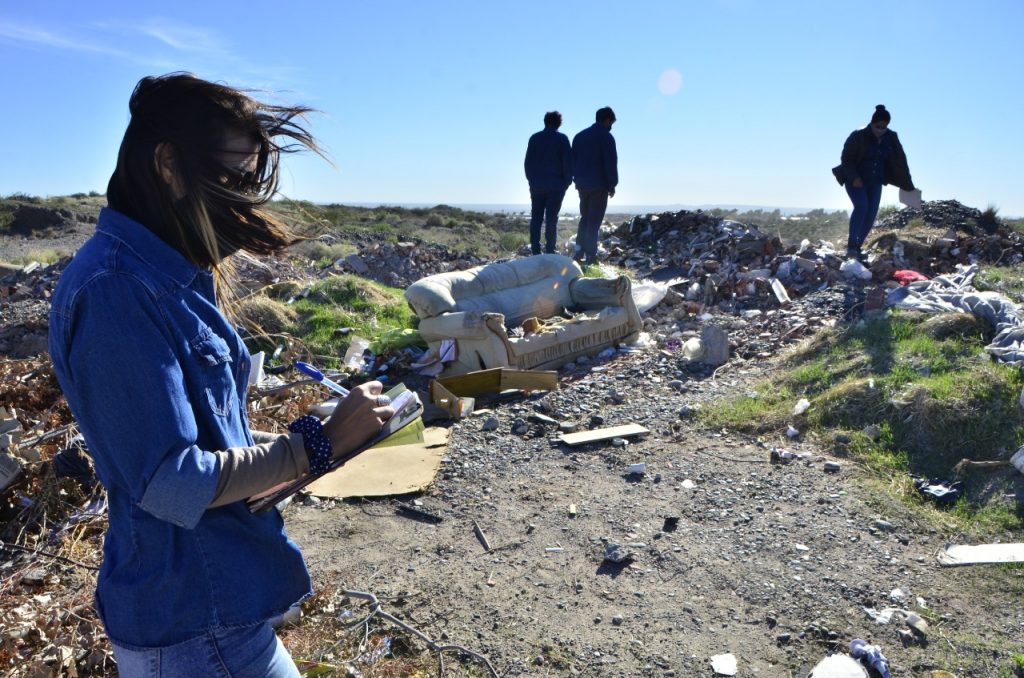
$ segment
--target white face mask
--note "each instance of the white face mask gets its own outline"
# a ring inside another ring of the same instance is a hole
[[[871,126],[871,129],[876,138],[880,138],[888,131],[887,128],[878,128],[874,126]]]

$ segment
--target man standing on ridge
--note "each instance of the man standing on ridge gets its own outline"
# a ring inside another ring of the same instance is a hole
[[[530,137],[524,163],[525,173],[530,187],[531,205],[530,236],[532,255],[541,254],[541,222],[545,222],[545,253],[554,253],[557,245],[557,221],[565,192],[572,182],[572,155],[568,137],[557,131],[562,123],[562,115],[555,110],[544,115],[544,129]]]
[[[575,184],[580,196],[580,218],[576,240],[577,251],[574,257],[577,261],[585,260],[586,266],[597,262],[597,245],[599,230],[607,208],[608,199],[614,196],[618,181],[616,143],[610,131],[616,119],[614,112],[609,106],[597,110],[595,124],[577,134],[572,141],[572,152]]]

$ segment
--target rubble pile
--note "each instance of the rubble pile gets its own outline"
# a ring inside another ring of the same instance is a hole
[[[6,273],[0,269],[0,355],[15,359],[30,358],[47,351],[47,342],[49,302],[61,271],[71,259],[65,259],[45,266],[35,262]]]
[[[857,304],[848,293],[823,291],[846,280],[840,269],[842,261],[829,243],[788,245],[753,226],[703,213],[686,211],[634,217],[603,238],[602,244],[608,252],[608,262],[630,269],[635,279],[659,281],[670,287],[664,302],[650,311],[645,325],[654,338],[670,350],[696,333],[701,322],[713,322],[726,328],[734,355],[746,359],[762,359],[774,354],[780,347],[824,325],[830,325]],[[815,293],[804,303],[799,298]]]
[[[705,308],[716,307],[725,312],[775,308],[787,302],[789,296],[798,296],[843,279],[838,269],[842,261],[829,243],[819,243],[815,249],[807,242],[787,246],[778,237],[766,235],[755,226],[717,217],[703,212],[685,211],[639,216],[625,222],[601,243],[609,252],[608,261],[632,270],[635,278],[670,282],[675,289],[681,288],[687,300],[700,303]],[[771,279],[783,280],[784,292]]]
[[[998,220],[975,208],[967,207],[955,200],[922,202],[921,208],[907,208],[894,211],[877,220],[875,226],[875,230],[884,230],[904,228],[917,218],[928,226],[938,228],[953,228],[973,234],[980,228],[989,233],[993,232],[999,227]]]
[[[415,238],[395,243],[390,242],[383,233],[359,238],[357,253],[341,258],[334,262],[333,269],[357,274],[393,287],[404,288],[423,277],[439,273],[466,269],[489,263],[488,259],[465,252],[453,251],[442,245],[427,243]]]
[[[631,270],[633,279],[658,281],[670,288],[664,302],[649,312],[645,324],[654,337],[669,348],[695,334],[700,323],[713,322],[727,328],[734,356],[761,360],[819,327],[833,325],[840,318],[851,320],[864,311],[882,307],[880,297],[868,293],[873,286],[895,286],[894,273],[907,268],[931,277],[956,271],[956,264],[982,262],[1004,265],[1024,261],[1024,237],[987,213],[950,200],[924,203],[921,208],[897,210],[876,224],[865,263],[846,260],[829,241],[786,243],[752,226],[700,212],[681,211],[638,216],[601,235],[601,245],[608,253],[608,262]]]
[[[97,220],[96,214],[78,212],[65,208],[55,208],[24,202],[13,202],[7,231],[13,235],[30,236],[46,232],[64,232],[75,229],[81,224],[95,224]]]
[[[957,264],[984,263],[1003,265],[1018,263],[1024,259],[1024,235],[1007,227],[989,211],[984,212],[965,206],[954,200],[924,202],[920,208],[907,208],[892,213],[877,222],[869,239],[870,247],[881,252],[881,259],[872,268],[877,280],[887,280],[894,270],[908,268],[918,271],[930,277],[953,272]]]

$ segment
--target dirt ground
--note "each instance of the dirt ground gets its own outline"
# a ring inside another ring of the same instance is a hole
[[[848,652],[853,637],[880,645],[896,676],[925,676],[941,668],[961,678],[1007,676],[1012,653],[1024,647],[1021,571],[990,566],[942,568],[935,555],[953,535],[943,526],[925,524],[871,483],[855,464],[796,442],[788,448],[807,457],[784,465],[770,463],[769,445],[722,431],[703,430],[692,423],[692,409],[748,388],[770,368],[757,364],[720,371],[718,378],[688,379],[672,357],[652,351],[624,355],[562,375],[559,391],[494,406],[499,428],[484,433],[485,414],[455,425],[441,476],[420,499],[423,508],[444,518],[438,525],[415,521],[395,513],[397,500],[291,506],[285,512],[289,533],[302,547],[318,583],[366,591],[398,604],[387,609],[427,634],[487,655],[501,675],[712,676],[711,656],[733,653],[741,676],[804,676],[830,652]],[[589,426],[597,414],[607,426],[638,422],[651,432],[620,447],[609,441],[572,448],[558,442],[551,426],[528,421],[535,412]],[[877,624],[864,610],[892,608],[915,610],[930,623],[925,637],[912,633],[897,615],[888,625]],[[618,544],[633,554],[630,563],[605,561],[607,544]],[[516,419],[527,420],[528,434],[511,433]],[[646,463],[644,476],[628,474],[628,464]],[[839,473],[824,472],[826,459],[840,463]],[[480,527],[492,549],[485,551],[473,525]]]
[[[762,441],[698,426],[692,412],[719,399],[746,392],[772,369],[772,360],[732,360],[715,374],[690,372],[677,355],[650,348],[559,371],[559,390],[492,404],[489,411],[454,424],[441,473],[423,495],[353,502],[299,498],[283,511],[289,532],[305,553],[318,590],[345,588],[375,593],[388,611],[437,641],[460,645],[486,656],[501,676],[712,676],[712,656],[732,653],[740,676],[803,677],[830,652],[848,652],[851,639],[863,638],[881,646],[896,676],[928,676],[940,668],[959,678],[1012,676],[1013,654],[1024,651],[1024,569],[992,566],[941,568],[935,556],[948,542],[964,543],[948,524],[929,522],[885,493],[883,484],[849,459],[779,435]],[[537,414],[589,428],[637,422],[651,431],[642,437],[569,447],[557,440],[557,426],[536,419]],[[910,632],[897,613],[888,624],[877,624],[865,610],[912,609],[930,624],[924,636]],[[44,238],[0,241],[4,256],[58,244]],[[434,525],[396,513],[399,503],[412,502],[443,519]],[[783,445],[805,457],[782,465],[769,462],[771,445]],[[69,573],[64,579],[78,605],[88,605],[88,594]],[[6,324],[35,313],[27,302],[0,315]],[[90,231],[90,225],[83,225],[59,245],[72,251]],[[477,664],[456,665],[454,674],[487,675]],[[617,563],[604,557],[612,544],[628,557]],[[627,473],[628,464],[645,463],[643,475]],[[839,472],[825,472],[825,460],[839,463]],[[497,429],[483,430],[489,415],[497,418]],[[346,615],[337,608],[315,614]],[[490,545],[486,551],[474,525]],[[287,643],[297,632],[283,632]]]

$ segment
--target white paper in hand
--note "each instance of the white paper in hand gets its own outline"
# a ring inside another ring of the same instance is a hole
[[[899,193],[899,201],[905,206],[913,208],[920,208],[922,204],[922,191],[919,189],[915,189],[910,192],[900,188]]]

